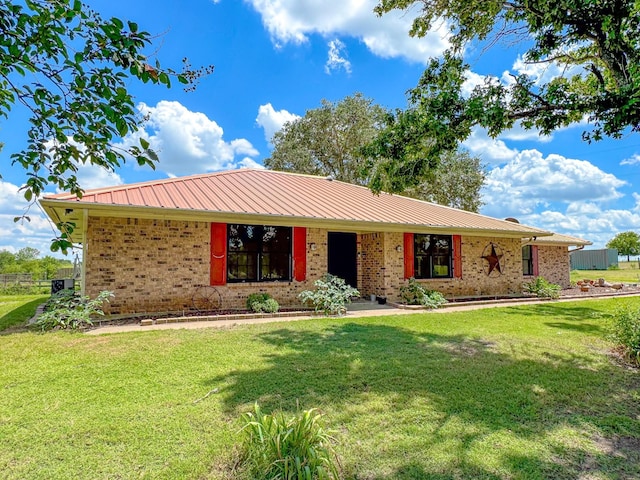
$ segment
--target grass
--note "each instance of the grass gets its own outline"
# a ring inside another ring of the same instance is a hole
[[[360,319],[316,319],[298,322],[265,324],[225,329],[155,331],[97,336],[61,332],[46,334],[26,332],[0,336],[0,468],[4,479],[105,479],[110,478],[199,479],[234,478],[241,414],[250,411],[257,400],[265,413],[280,409],[291,415],[298,409],[319,408],[338,443],[345,478],[374,480],[393,479],[609,479],[640,478],[640,376],[638,370],[617,364],[610,355],[611,346],[604,338],[610,312],[619,304],[640,305],[640,298],[626,298],[532,305],[461,312],[446,312]]]
[[[50,297],[47,295],[21,295],[17,296],[0,296],[0,332],[6,329],[23,324],[33,316],[38,306],[46,301]]]
[[[599,278],[603,278],[610,283],[640,283],[640,271],[637,261],[633,261],[629,262],[619,262],[619,269],[615,270],[575,270],[571,271],[570,278],[573,283],[577,282],[578,280],[587,279],[595,280]]]

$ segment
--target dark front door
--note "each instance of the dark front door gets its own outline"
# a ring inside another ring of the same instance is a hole
[[[328,232],[328,273],[344,279],[352,287],[357,288],[357,238],[355,233]]]

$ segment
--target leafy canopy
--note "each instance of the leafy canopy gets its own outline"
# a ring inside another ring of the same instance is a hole
[[[391,114],[386,110],[361,94],[357,93],[334,103],[323,99],[320,108],[308,110],[303,117],[287,123],[272,139],[273,149],[271,157],[264,160],[264,165],[270,169],[323,176],[330,176],[337,180],[368,187],[381,162],[379,152],[369,146],[383,132]],[[481,205],[480,191],[485,179],[484,169],[479,159],[471,157],[467,152],[443,152],[437,162],[430,163],[428,171],[419,183],[412,188],[395,189],[393,184],[386,184],[377,190],[393,191],[417,198],[471,211],[477,211]]]
[[[640,255],[640,235],[632,231],[618,233],[617,235],[606,244],[607,248],[616,249],[619,255],[626,255],[628,258],[632,255]]]
[[[133,96],[126,90],[132,78],[169,87],[173,77],[191,89],[199,77],[212,71],[212,65],[193,71],[186,60],[182,72],[161,68],[159,61],[152,62],[143,51],[152,43],[150,34],[139,29],[136,23],[113,18],[106,20],[79,0],[29,0],[22,2],[0,0],[0,116],[8,119],[14,107],[25,108],[29,115],[28,141],[24,151],[11,153],[12,166],[20,166],[26,171],[28,179],[23,189],[25,199],[31,203],[43,192],[48,184],[82,197],[82,188],[76,176],[80,164],[93,164],[111,171],[131,156],[141,165],[154,166],[158,156],[149,148],[149,142],[141,138],[138,145],[124,150],[115,147],[112,142],[138,129],[143,118],[136,113]],[[65,234],[74,225],[60,225],[64,234],[52,246],[55,250],[71,246]]]
[[[606,136],[619,139],[627,129],[637,133],[640,127],[640,2],[633,0],[562,0],[551,2],[540,0],[495,1],[489,0],[381,0],[375,9],[379,16],[395,9],[415,12],[414,5],[419,7],[410,35],[423,37],[435,23],[445,20],[451,29],[451,47],[442,57],[429,62],[417,86],[409,92],[409,109],[397,114],[391,127],[377,145],[379,152],[387,155],[389,175],[402,175],[395,182],[401,184],[416,182],[409,174],[424,175],[430,162],[445,150],[451,150],[470,135],[473,126],[483,126],[494,137],[518,123],[546,134],[587,117],[593,129],[582,134],[586,141],[598,140]],[[509,83],[500,82],[496,77],[488,78],[468,95],[463,94],[463,86],[470,68],[464,61],[464,50],[473,42],[486,42],[489,46],[504,39],[525,46],[523,60],[528,63],[555,67],[559,74],[546,83],[526,74],[513,75]],[[379,174],[378,187],[385,177]],[[422,150],[423,155],[415,155],[415,150]],[[426,146],[422,139],[426,137],[430,139]]]

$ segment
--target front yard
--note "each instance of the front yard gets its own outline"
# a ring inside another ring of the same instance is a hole
[[[264,411],[321,408],[328,427],[334,430],[345,479],[443,479],[466,478],[507,479],[620,479],[640,477],[640,371],[620,364],[610,354],[611,345],[604,339],[609,312],[619,304],[640,305],[640,297],[568,303],[552,303],[472,311],[355,319],[318,319],[224,329],[154,331],[100,336],[65,333],[12,333],[0,335],[0,469],[5,479],[105,479],[109,478],[202,479],[233,478],[240,414],[250,410],[257,400]]]

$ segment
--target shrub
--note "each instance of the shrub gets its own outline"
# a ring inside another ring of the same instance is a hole
[[[261,312],[271,313],[275,313],[279,310],[279,305],[277,301],[271,297],[268,293],[255,293],[249,295],[246,303],[247,309],[257,313],[263,313]]]
[[[257,403],[253,411],[242,415],[244,425],[241,431],[244,435],[242,450],[242,461],[247,478],[255,479],[312,480],[339,479],[337,459],[330,445],[334,439],[320,426],[321,415],[313,408],[288,419],[281,413],[270,415],[262,413]]]
[[[561,289],[560,285],[549,282],[542,277],[537,277],[530,282],[524,284],[524,288],[525,292],[531,293],[535,295],[540,298],[546,298],[555,299],[559,298]]]
[[[440,292],[427,289],[418,282],[413,277],[409,279],[407,284],[400,287],[400,296],[405,303],[409,305],[422,305],[428,308],[436,308],[448,302]]]
[[[627,306],[616,310],[613,315],[613,321],[609,330],[609,335],[610,339],[623,348],[626,354],[637,363],[640,363],[640,308],[634,308]]]
[[[612,264],[607,267],[607,270],[620,270],[620,269],[619,265]]]
[[[102,305],[115,295],[109,291],[102,291],[94,300],[87,296],[82,296],[70,289],[64,289],[51,296],[51,298],[45,303],[44,311],[38,318],[35,325],[43,331],[57,329],[77,329],[84,328],[94,325],[90,316],[103,315]]]
[[[343,315],[346,311],[346,304],[351,302],[351,298],[360,295],[358,290],[346,284],[344,279],[326,273],[322,278],[314,282],[315,290],[307,290],[300,292],[299,297],[303,303],[312,305],[317,313],[321,311],[326,315]]]
[[[0,295],[34,295],[45,294],[50,291],[50,287],[42,287],[34,285],[22,285],[15,283],[17,284],[11,284],[1,287],[0,288]]]

